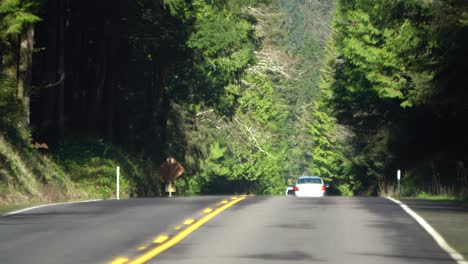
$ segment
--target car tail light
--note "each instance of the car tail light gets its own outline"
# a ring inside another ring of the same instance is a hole
[[[322,191],[326,191],[326,186],[324,185],[322,185]]]
[[[296,186],[294,186],[293,190],[295,191],[299,191],[299,188]]]

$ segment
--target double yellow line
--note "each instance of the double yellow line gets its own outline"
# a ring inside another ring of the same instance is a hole
[[[190,234],[214,217],[230,207],[247,198],[244,196],[240,196],[242,197],[237,197],[214,210],[197,221],[195,221],[185,229],[171,238],[166,240],[167,241],[159,245],[145,253],[139,256],[132,260],[125,258],[118,258],[111,262],[111,264],[140,264],[145,263],[178,243]]]

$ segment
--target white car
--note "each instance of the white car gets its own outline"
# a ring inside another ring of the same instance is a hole
[[[324,182],[320,177],[316,176],[300,176],[297,180],[295,185],[293,188],[295,195],[295,196],[302,197],[320,197],[324,196],[326,191],[327,187]]]

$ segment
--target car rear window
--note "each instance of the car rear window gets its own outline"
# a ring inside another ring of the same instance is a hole
[[[320,178],[300,178],[297,183],[299,184],[303,184],[310,183],[320,184],[322,183]]]

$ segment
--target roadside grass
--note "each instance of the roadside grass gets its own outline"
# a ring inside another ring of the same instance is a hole
[[[0,134],[0,205],[19,204],[26,204],[37,201],[48,202],[53,202],[58,200],[79,199],[85,199],[89,196],[85,190],[76,186],[69,177],[54,161],[49,155],[41,153],[33,148],[26,139],[18,139],[14,143]]]
[[[431,194],[423,191],[421,192],[416,194],[416,196],[412,198],[431,200],[444,200],[451,201],[462,200],[462,199],[456,196],[451,195],[435,194]]]
[[[468,192],[465,190],[458,190],[455,188],[450,186],[446,186],[439,184],[431,186],[427,188],[417,188],[410,186],[406,186],[402,185],[399,190],[397,184],[379,183],[379,196],[386,197],[395,197],[415,199],[427,200],[443,202],[443,201],[450,202],[456,202],[461,205],[468,206]]]
[[[436,194],[432,194],[424,192],[421,192],[414,196],[401,196],[401,198],[408,198],[422,200],[428,200],[438,202],[447,202],[456,203],[461,206],[468,207],[468,198],[465,196],[461,196],[457,195],[457,196],[444,195]]]
[[[42,202],[37,201],[35,202],[23,203],[5,204],[0,204],[0,215],[6,214],[7,213],[25,208],[26,208],[43,204]]]
[[[160,192],[159,169],[149,160],[140,159],[120,148],[114,145],[109,144],[100,139],[90,138],[66,138],[64,143],[55,150],[53,154],[57,163],[77,186],[81,188],[94,197],[105,199],[116,197],[116,167],[120,166],[120,197],[124,198],[144,196],[159,196]]]
[[[0,207],[3,211],[31,204],[44,203],[51,203],[74,200],[86,200],[99,198],[108,199],[116,196],[116,166],[121,167],[120,184],[120,197],[155,196],[160,195],[160,188],[159,167],[150,158],[143,158],[139,153],[133,153],[95,137],[87,138],[79,137],[67,138],[59,145],[52,145],[47,142],[34,142],[31,131],[22,124],[25,117],[23,108],[16,96],[16,80],[0,75]]]
[[[125,154],[111,156],[104,153],[92,153],[87,155],[86,149],[89,145],[85,145],[74,155],[64,155],[64,159],[59,159],[56,153],[52,153],[47,150],[39,151],[33,148],[32,144],[25,138],[17,137],[13,140],[0,133],[0,212],[4,213],[15,209],[42,204],[93,199],[107,199],[115,197],[115,168],[118,164],[123,168],[120,180],[121,186],[121,197],[125,198],[129,196],[130,189],[129,178],[144,178],[138,164],[131,163]],[[109,152],[116,153],[111,148]]]

